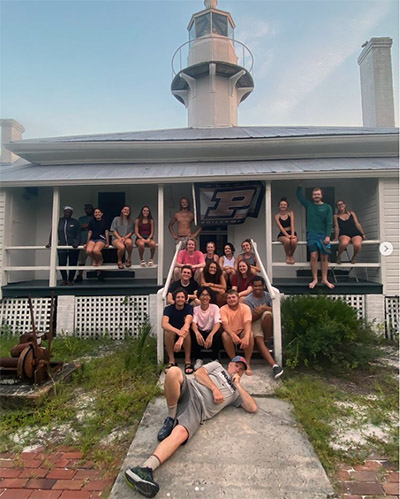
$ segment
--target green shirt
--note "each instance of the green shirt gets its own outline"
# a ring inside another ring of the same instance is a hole
[[[307,216],[307,232],[312,232],[325,235],[326,237],[331,235],[333,220],[333,214],[331,206],[328,203],[316,204],[308,200],[303,196],[301,187],[299,186],[296,191],[296,195],[302,205],[306,208]]]

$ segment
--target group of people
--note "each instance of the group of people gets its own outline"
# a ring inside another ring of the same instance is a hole
[[[85,204],[84,208],[85,214],[77,219],[72,218],[73,210],[72,206],[63,206],[63,216],[59,220],[57,230],[58,246],[72,246],[72,249],[58,249],[59,266],[76,266],[79,261],[79,266],[85,266],[87,258],[91,258],[93,267],[100,267],[103,263],[103,249],[110,247],[110,242],[117,252],[117,265],[119,269],[128,268],[132,265],[132,252],[135,244],[138,250],[141,267],[152,266],[157,245],[153,238],[155,225],[149,206],[143,206],[134,221],[131,216],[131,208],[127,205],[123,206],[119,216],[115,217],[109,225],[102,210],[98,207],[94,208],[92,204]],[[72,268],[67,274],[67,270],[61,270],[62,280],[62,285],[71,285],[75,282],[83,282],[83,270],[79,271],[78,275],[74,281],[76,271]],[[144,259],[145,247],[150,249],[150,258],[147,263]],[[51,244],[51,232],[49,242],[45,247],[50,248]],[[135,243],[132,241],[135,236]]]
[[[307,218],[307,244],[310,254],[310,264],[312,275],[312,280],[309,284],[309,288],[313,289],[318,283],[318,257],[320,253],[322,282],[331,290],[334,286],[328,279],[328,259],[331,252],[331,242],[332,224],[334,228],[334,240],[339,242],[336,263],[340,265],[342,261],[342,255],[350,243],[353,245],[353,255],[350,263],[355,264],[362,245],[362,241],[366,239],[365,233],[354,211],[349,211],[344,201],[339,199],[336,203],[337,213],[333,215],[331,206],[323,201],[323,192],[321,188],[313,188],[311,202],[303,196],[301,185],[296,190],[296,195],[301,204],[306,208]],[[295,220],[293,211],[289,210],[289,204],[287,198],[283,197],[279,202],[279,213],[275,215],[274,220],[280,231],[277,238],[282,244],[285,252],[287,264],[295,264],[294,255],[298,242],[298,238],[295,229]]]

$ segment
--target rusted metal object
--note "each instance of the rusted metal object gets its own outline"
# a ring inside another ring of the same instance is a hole
[[[32,382],[35,384],[41,384],[62,368],[63,362],[51,362],[51,345],[53,337],[54,307],[54,293],[52,293],[51,299],[50,328],[48,333],[37,332],[35,324],[33,307],[32,303],[31,296],[28,297],[31,319],[32,331],[21,335],[19,343],[11,348],[11,358],[0,358],[0,374],[17,377],[26,382]],[[47,340],[47,348],[42,345],[42,340]]]

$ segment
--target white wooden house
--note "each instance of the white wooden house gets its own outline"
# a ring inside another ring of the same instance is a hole
[[[204,227],[200,239],[202,247],[209,240],[233,243],[239,251],[242,239],[252,237],[257,243],[258,251],[272,284],[283,294],[309,293],[308,280],[301,275],[308,266],[305,239],[305,213],[295,197],[296,187],[301,183],[305,189],[320,186],[328,192],[331,200],[344,199],[350,209],[356,212],[365,230],[368,240],[364,245],[357,264],[344,263],[339,270],[333,261],[329,264],[338,282],[332,292],[319,285],[314,291],[343,296],[359,310],[360,315],[381,324],[390,320],[393,326],[398,319],[399,269],[398,131],[389,112],[381,112],[374,102],[374,113],[368,105],[373,99],[366,89],[363,93],[363,107],[369,121],[365,127],[241,127],[237,125],[237,107],[253,90],[251,54],[241,61],[236,55],[233,34],[234,25],[230,14],[214,8],[207,8],[193,16],[190,22],[187,67],[177,69],[171,88],[173,95],[188,108],[189,128],[24,140],[16,140],[24,129],[13,120],[3,120],[3,131],[7,137],[8,162],[1,164],[0,217],[0,260],[2,268],[0,283],[2,298],[1,320],[13,328],[25,329],[30,322],[22,301],[29,294],[37,298],[36,308],[43,307],[42,324],[47,320],[49,295],[53,289],[57,296],[57,330],[89,336],[108,331],[113,337],[122,337],[125,331],[137,331],[137,326],[146,314],[157,327],[157,291],[164,285],[175,250],[175,245],[168,231],[168,223],[182,196],[190,198],[199,184],[220,185],[256,181],[262,186],[262,202],[257,218],[248,218],[241,224]],[[132,271],[119,271],[111,265],[106,266],[105,280],[85,279],[82,284],[66,288],[57,287],[57,258],[55,244],[51,250],[45,249],[51,228],[55,228],[63,205],[74,206],[74,217],[82,216],[84,203],[96,205],[112,201],[131,205],[135,217],[143,204],[149,204],[156,219],[158,248],[155,268],[139,268],[137,254]],[[287,197],[295,214],[297,231],[301,242],[296,253],[296,265],[286,265],[273,220],[281,196]],[[375,80],[363,67],[364,60],[376,56],[376,50],[391,50],[386,39],[372,39],[359,58],[363,77]],[[381,242],[391,242],[395,251],[386,257],[379,252]],[[208,23],[208,31],[200,33],[197,28]],[[340,276],[343,269],[350,271],[350,275]]]

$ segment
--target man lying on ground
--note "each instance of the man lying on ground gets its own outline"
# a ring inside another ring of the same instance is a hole
[[[190,379],[177,367],[171,367],[166,374],[164,389],[168,410],[168,416],[158,434],[159,443],[153,453],[142,465],[126,469],[125,476],[128,484],[147,497],[153,497],[159,492],[159,485],[153,480],[153,472],[172,455],[183,444],[192,437],[202,423],[218,414],[223,408],[229,405],[241,406],[245,411],[252,413],[257,412],[257,403],[249,393],[242,387],[240,380],[247,367],[247,361],[242,357],[236,356],[229,362],[227,370],[217,361],[210,362],[197,370],[194,375],[194,379]]]

